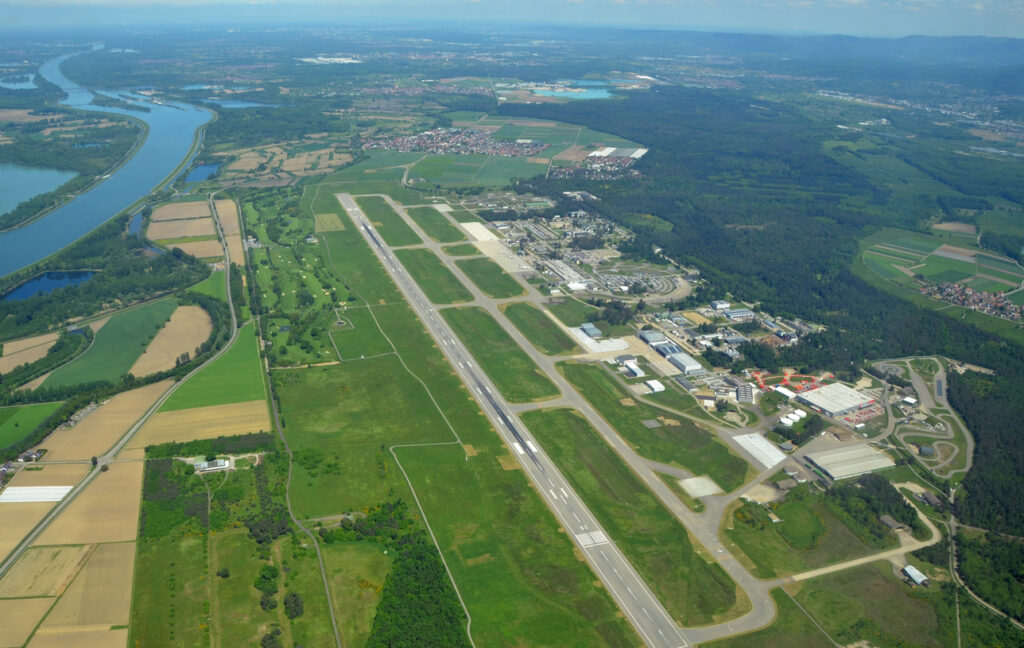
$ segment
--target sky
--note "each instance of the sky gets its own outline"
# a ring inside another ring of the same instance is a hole
[[[280,24],[317,22],[325,25],[362,23],[407,24],[430,22],[467,25],[471,23],[608,25],[770,33],[799,33],[897,37],[909,35],[976,35],[1024,38],[1024,0],[213,0],[0,0],[0,25],[3,29],[201,22],[208,25],[270,22]]]

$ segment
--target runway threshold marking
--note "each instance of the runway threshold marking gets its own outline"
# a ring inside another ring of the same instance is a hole
[[[594,531],[577,534],[577,537],[582,547],[586,548],[600,545],[609,544],[609,541],[602,531]]]

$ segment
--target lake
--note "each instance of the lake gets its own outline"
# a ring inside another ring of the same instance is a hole
[[[17,90],[30,89],[36,89],[35,78],[35,74],[30,74],[28,75],[13,75],[16,76],[27,76],[30,78],[26,81],[20,81],[12,82],[0,80],[0,87]]]
[[[3,296],[1,301],[20,301],[41,294],[46,294],[62,287],[80,284],[88,280],[96,273],[92,271],[74,271],[70,272],[49,272],[43,273],[21,284]]]
[[[543,96],[577,99],[606,99],[612,96],[610,92],[602,88],[586,88],[588,89],[570,90],[534,90],[535,94]]]
[[[277,107],[277,104],[265,104],[243,100],[231,99],[211,99],[206,100],[209,102],[217,105],[222,108],[233,109],[267,107]]]
[[[200,182],[206,180],[220,168],[221,163],[215,163],[213,164],[202,164],[197,166],[196,168],[189,172],[185,179],[186,183]]]
[[[112,113],[128,116],[147,125],[148,134],[142,146],[131,159],[110,176],[73,200],[27,226],[0,234],[0,277],[32,264],[60,250],[94,229],[150,192],[172,174],[178,165],[187,160],[198,129],[211,119],[212,113],[204,108],[176,102],[159,102],[137,95],[131,97],[133,102],[150,108],[149,112],[91,106],[92,92],[73,83],[60,72],[60,64],[73,54],[59,57],[44,64],[39,72],[43,78],[57,85],[68,95],[60,104],[86,111]],[[113,91],[123,96],[124,91]]]
[[[17,205],[38,195],[52,191],[76,176],[74,172],[49,169],[26,167],[18,165],[2,163],[0,167],[0,214],[5,214],[14,209]]]

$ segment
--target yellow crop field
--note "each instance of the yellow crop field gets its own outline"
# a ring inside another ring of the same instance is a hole
[[[70,428],[60,428],[48,437],[40,446],[48,449],[46,460],[86,460],[104,454],[146,411],[173,383],[168,380],[117,394],[74,426]]]
[[[218,240],[206,240],[204,241],[197,241],[171,245],[171,247],[180,249],[186,253],[201,259],[206,258],[223,258],[223,250]]]
[[[175,220],[207,218],[211,216],[207,201],[193,201],[186,202],[166,204],[154,209],[151,219],[154,222],[169,220]]]
[[[127,625],[129,621],[135,551],[135,542],[124,542],[99,545],[47,617],[41,629],[52,629],[75,626],[108,625]]]
[[[62,594],[91,555],[95,545],[34,547],[27,550],[0,581],[0,598],[41,597],[49,597],[58,596]]]
[[[214,204],[218,220],[225,235],[240,234],[241,231],[239,221],[237,207],[234,201],[229,199],[216,200]]]
[[[215,227],[212,218],[199,218],[194,219],[167,221],[158,221],[151,223],[147,231],[147,235],[151,240],[173,239],[185,237],[206,236],[212,236],[216,234]]]
[[[28,645],[28,648],[122,648],[127,646],[128,629],[116,629],[112,630],[107,626],[52,629],[48,630],[41,629],[37,631]]]
[[[53,598],[31,598],[29,599],[16,599],[0,600],[0,619],[3,619],[3,627],[0,633],[0,648],[14,648],[22,646],[53,603]]]
[[[56,504],[52,502],[27,502],[25,503],[6,503],[0,504],[0,519],[4,519],[4,524],[0,525],[0,556],[6,556],[21,542],[24,537]]]
[[[700,314],[695,311],[684,311],[682,314],[685,318],[698,325],[709,323],[712,321]]]
[[[146,446],[169,442],[182,442],[194,440],[252,433],[271,428],[265,400],[161,412],[153,416],[128,444],[128,448],[142,448]]]
[[[99,474],[89,485],[54,521],[41,535],[34,545],[117,542],[134,540],[136,536],[144,462],[109,463],[109,470]]]
[[[4,355],[16,353],[41,345],[51,345],[58,337],[57,333],[49,333],[36,336],[3,342],[3,349]]]
[[[139,378],[158,372],[174,368],[176,359],[186,352],[191,356],[195,356],[195,349],[207,339],[212,331],[212,323],[209,316],[204,309],[198,306],[180,306],[174,312],[165,326],[158,332],[145,351],[132,366],[130,373]]]
[[[86,464],[51,464],[32,466],[31,470],[19,470],[10,482],[8,486],[21,487],[50,486],[72,486],[78,483],[88,473],[90,466]]]

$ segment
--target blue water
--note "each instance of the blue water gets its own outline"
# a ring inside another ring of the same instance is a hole
[[[53,59],[39,68],[42,77],[63,89],[69,95],[61,104],[86,111],[113,113],[129,116],[148,125],[149,131],[144,143],[131,159],[108,178],[74,200],[27,226],[0,234],[0,276],[8,274],[38,261],[63,248],[94,229],[142,197],[166,179],[181,162],[186,159],[198,128],[209,121],[212,115],[209,110],[188,104],[167,102],[159,104],[140,96],[136,101],[152,109],[148,112],[91,106],[92,93],[68,80],[60,71],[60,64],[73,54]]]
[[[142,212],[135,212],[129,224],[129,235],[138,235],[141,233],[142,221],[143,221]]]
[[[29,74],[29,81],[19,82],[7,82],[0,80],[0,87],[17,90],[26,89],[36,89],[37,87],[34,82],[35,78],[35,74]],[[25,76],[23,75],[11,75],[14,76]]]
[[[214,164],[205,164],[199,165],[188,174],[185,179],[186,183],[200,182],[206,180],[220,168],[221,164],[219,162]]]
[[[11,164],[0,164],[0,214],[5,214],[9,212],[22,202],[43,193],[53,191],[76,175],[74,172],[35,168]]]
[[[606,99],[612,96],[610,92],[604,89],[585,89],[580,91],[546,90],[534,90],[535,94],[543,96],[557,97],[575,99]]]
[[[46,294],[63,287],[80,284],[88,280],[96,273],[91,271],[75,271],[71,272],[49,272],[43,273],[23,283],[3,296],[2,301],[20,301],[41,294]]]
[[[243,100],[229,99],[212,99],[207,99],[208,102],[215,104],[223,108],[234,109],[262,107],[276,107],[278,104],[265,104]]]

